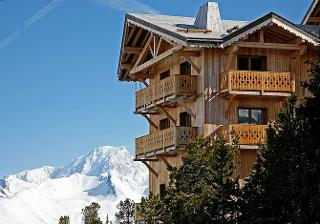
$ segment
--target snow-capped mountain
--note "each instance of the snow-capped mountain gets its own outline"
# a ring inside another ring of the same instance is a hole
[[[81,223],[81,209],[93,202],[97,202],[101,205],[100,216],[103,220],[108,214],[111,219],[116,211],[116,204],[128,197],[138,202],[143,195],[146,195],[147,191],[148,172],[142,164],[133,161],[133,158],[125,148],[117,148],[109,146],[105,146],[94,150],[86,156],[82,156],[72,162],[68,165],[60,168],[48,167],[25,171],[15,175],[11,175],[0,179],[0,224],[53,224],[57,223],[60,216],[65,215],[69,215],[72,223],[76,224]]]

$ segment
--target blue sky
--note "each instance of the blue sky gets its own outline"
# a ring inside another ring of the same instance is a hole
[[[134,146],[134,138],[147,133],[147,123],[143,118],[133,115],[135,83],[118,83],[116,75],[116,71],[125,12],[154,12],[173,15],[195,16],[198,7],[206,1],[199,0],[92,0],[1,0],[0,5],[0,168],[0,176],[46,165],[61,166],[101,145],[126,146],[133,154]],[[270,0],[266,1],[256,0],[219,0],[221,15],[225,19],[251,20],[273,11],[294,22],[299,23],[310,4],[311,0]]]

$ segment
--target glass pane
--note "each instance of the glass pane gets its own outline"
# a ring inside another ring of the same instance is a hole
[[[249,57],[239,57],[238,60],[238,69],[241,70],[249,70]]]
[[[264,70],[262,68],[262,58],[251,58],[251,70],[258,71]]]
[[[249,124],[250,121],[249,116],[249,109],[239,109],[239,124]]]
[[[252,109],[251,112],[251,123],[256,124],[262,124],[262,110],[260,109]]]

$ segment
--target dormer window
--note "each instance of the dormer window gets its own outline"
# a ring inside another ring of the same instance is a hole
[[[267,57],[263,56],[238,56],[238,70],[244,70],[261,71],[267,71]]]

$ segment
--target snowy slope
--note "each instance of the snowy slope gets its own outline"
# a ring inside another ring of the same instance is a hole
[[[112,218],[116,210],[116,204],[121,200],[128,198],[138,201],[147,191],[148,172],[142,164],[133,161],[133,158],[125,148],[117,148],[108,146],[104,146],[92,151],[89,155],[80,157],[66,166],[58,168],[50,167],[43,167],[38,169],[26,171],[0,179],[0,224],[55,224],[60,216],[65,215],[69,215],[71,219],[71,223],[81,223],[81,209],[93,202],[98,202],[101,206],[100,217],[104,219],[107,214]]]

